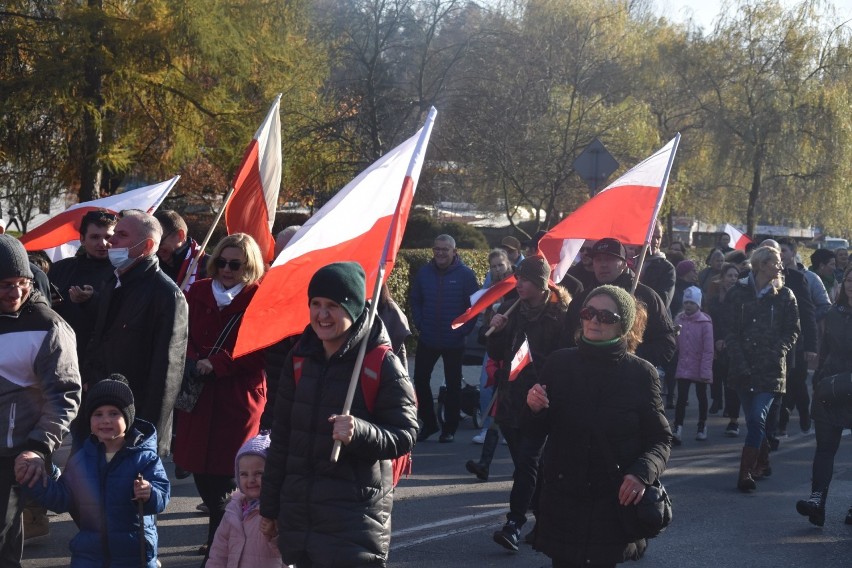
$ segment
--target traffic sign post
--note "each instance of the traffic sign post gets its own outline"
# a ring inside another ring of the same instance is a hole
[[[619,164],[598,138],[595,138],[574,161],[572,165],[577,174],[581,177],[590,189],[590,195],[594,196],[599,190],[603,188],[606,181],[619,166]]]

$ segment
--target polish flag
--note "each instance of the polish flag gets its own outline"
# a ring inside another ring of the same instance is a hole
[[[532,362],[532,357],[529,346],[528,339],[525,338],[523,343],[515,354],[511,362],[508,380],[510,382],[515,380],[523,369]]]
[[[653,224],[662,203],[672,164],[680,138],[678,133],[670,142],[651,156],[635,166],[585,203],[544,235],[539,242],[539,251],[555,267],[552,276],[554,281],[559,282],[570,267],[585,239],[615,238],[625,244],[650,243]]]
[[[80,245],[80,224],[83,216],[88,212],[105,209],[115,214],[125,209],[138,209],[151,214],[158,208],[181,176],[176,176],[171,179],[157,184],[138,188],[91,201],[75,204],[24,234],[20,239],[27,251],[44,250],[54,262],[74,255]]]
[[[226,206],[224,216],[228,235],[240,232],[250,234],[258,244],[266,262],[272,262],[274,251],[274,240],[271,233],[278,203],[282,172],[281,130],[279,112],[281,93],[276,98],[266,117],[246,150],[241,164],[237,171],[232,185],[235,191]]]
[[[274,262],[245,313],[234,350],[234,358],[265,347],[286,337],[301,333],[309,322],[307,289],[310,280],[318,269],[333,262],[352,261],[362,264],[367,276],[367,295],[371,297],[373,289],[370,284],[376,280],[385,245],[389,244],[385,258],[386,275],[390,273],[401,241],[437,111],[432,107],[423,127],[412,137],[386,154],[354,179],[302,226]]]
[[[745,251],[746,245],[752,242],[750,238],[731,225],[727,223],[724,228],[724,233],[730,236],[730,246],[737,250]]]
[[[510,275],[486,289],[478,291],[469,297],[471,306],[451,323],[451,328],[456,329],[473,319],[480,313],[484,311],[514,289],[517,281],[515,275]]]

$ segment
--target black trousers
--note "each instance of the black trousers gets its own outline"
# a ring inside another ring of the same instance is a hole
[[[210,513],[208,527],[208,533],[207,544],[212,545],[215,533],[224,516],[225,510],[229,495],[236,487],[233,477],[229,476],[202,474],[193,474],[194,481],[198,492],[203,502],[208,508]]]
[[[537,486],[539,468],[546,437],[540,438],[521,434],[521,429],[501,426],[501,431],[508,445],[514,466],[513,483],[510,494],[509,511],[506,520],[514,522],[519,528],[527,521],[526,513],[533,504]]]
[[[438,426],[434,406],[434,396],[431,389],[431,374],[439,358],[443,359],[446,393],[443,432],[449,434],[455,434],[458,427],[461,402],[462,364],[464,347],[439,349],[429,347],[421,342],[418,346],[415,358],[414,382],[418,403],[418,417],[423,423],[425,430],[437,430]]]
[[[831,481],[836,454],[839,448],[843,428],[832,425],[826,422],[815,421],[816,448],[812,468],[812,491],[827,491]]]
[[[16,483],[14,473],[14,457],[1,457],[0,462],[0,512],[0,552],[0,568],[20,568],[23,548],[22,512],[24,504],[20,494],[20,486]]]
[[[675,415],[675,426],[682,426],[684,421],[686,406],[688,400],[690,387],[694,384],[699,404],[699,425],[704,425],[707,419],[708,408],[707,387],[707,383],[685,379],[677,379],[677,399]]]

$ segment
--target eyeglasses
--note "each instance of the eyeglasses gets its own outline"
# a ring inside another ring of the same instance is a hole
[[[9,294],[13,291],[19,291],[24,292],[28,290],[32,287],[32,280],[27,279],[20,282],[11,283],[7,282],[0,282],[0,293],[5,294]]]
[[[244,263],[240,261],[236,260],[228,260],[221,258],[216,258],[214,262],[216,267],[220,269],[224,269],[227,265],[232,271],[238,271]]]
[[[619,323],[622,319],[620,315],[607,310],[599,310],[591,306],[586,306],[580,310],[579,317],[584,320],[590,321],[596,317],[601,324],[614,324]]]

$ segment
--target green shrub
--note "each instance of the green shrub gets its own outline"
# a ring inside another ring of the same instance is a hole
[[[454,238],[458,249],[488,249],[488,243],[484,235],[475,227],[463,223],[453,222],[440,222],[433,219],[428,215],[423,213],[416,213],[409,216],[402,242],[402,247],[406,249],[431,249],[435,237],[441,234],[448,234]]]

